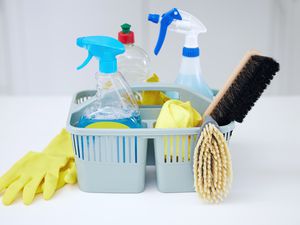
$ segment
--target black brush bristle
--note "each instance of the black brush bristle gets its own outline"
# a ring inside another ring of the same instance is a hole
[[[233,121],[242,122],[246,115],[250,111],[254,104],[262,94],[274,76],[279,70],[279,65],[273,58],[257,55],[252,55],[232,84],[212,112],[211,115],[217,122],[220,125],[226,125]]]

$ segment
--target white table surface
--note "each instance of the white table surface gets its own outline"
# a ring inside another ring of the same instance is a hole
[[[45,201],[39,196],[31,206],[25,206],[20,199],[10,206],[3,206],[0,202],[0,224],[6,225],[11,224],[45,224],[120,224],[205,224],[249,224],[253,225],[264,224],[300,224],[300,131],[300,96],[296,97],[264,97],[258,101],[256,105],[242,124],[238,124],[234,132],[230,145],[233,166],[234,178],[231,191],[228,197],[223,203],[216,205],[207,204],[198,199],[196,193],[183,193],[167,194],[161,193],[156,189],[155,174],[154,168],[147,169],[147,180],[145,192],[138,194],[92,194],[81,192],[78,187],[69,185],[58,191],[50,201]],[[30,150],[41,150],[65,125],[71,97],[0,97],[0,154],[0,175],[7,171],[13,163]]]

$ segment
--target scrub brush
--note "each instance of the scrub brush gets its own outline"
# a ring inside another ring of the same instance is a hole
[[[210,115],[220,126],[226,125],[233,121],[236,121],[241,123],[247,114],[261,95],[275,75],[279,70],[279,64],[272,58],[260,55],[260,53],[256,51],[249,51],[244,57],[238,66],[214,99],[205,112],[204,116]]]
[[[232,169],[230,155],[225,138],[218,128],[218,125],[226,125],[233,121],[242,122],[245,117],[266,88],[275,75],[279,70],[279,64],[272,58],[260,55],[257,51],[250,51],[244,57],[239,65],[222,88],[204,113],[205,121],[201,128],[201,132],[194,153],[194,176],[195,188],[200,197],[211,202],[217,202],[222,200],[227,194],[232,178]]]
[[[220,131],[215,121],[211,118],[207,117],[205,122],[206,123],[202,125],[199,139],[195,148],[194,155],[194,184],[196,191],[200,197],[210,202],[217,202],[222,201],[227,194],[232,180],[232,170],[230,153],[229,152],[226,141],[223,135]]]

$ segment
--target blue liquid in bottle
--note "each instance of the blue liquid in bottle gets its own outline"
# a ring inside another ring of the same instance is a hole
[[[96,100],[86,107],[78,123],[78,127],[85,128],[117,128],[121,129],[130,128],[141,128],[141,118],[138,106],[132,92],[127,83],[123,77],[121,73],[118,72],[110,76],[106,74],[104,76],[100,73],[96,73],[97,81],[97,91]]]
[[[82,127],[82,128],[86,127],[101,128],[101,127],[104,128],[104,126],[109,126],[109,128],[142,128],[141,123],[141,119],[140,115],[136,115],[138,116],[132,116],[128,118],[117,119],[111,120],[91,119],[86,117],[87,116],[81,116],[80,120],[78,124],[78,127]]]

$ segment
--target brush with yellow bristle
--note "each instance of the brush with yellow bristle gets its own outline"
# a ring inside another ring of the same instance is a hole
[[[204,124],[202,126],[201,132],[194,153],[194,184],[196,191],[200,197],[210,202],[217,202],[222,201],[227,194],[231,183],[232,177],[232,170],[230,153],[229,152],[226,141],[223,135],[220,131],[215,121],[211,118],[207,117]]]
[[[225,139],[218,126],[226,125],[233,121],[242,122],[245,117],[266,88],[275,75],[279,70],[279,64],[273,59],[262,55],[256,51],[250,51],[244,57],[241,62],[211,103],[204,114],[205,121],[200,130],[200,135],[197,142],[194,153],[194,179],[195,189],[201,198],[213,202],[217,202],[222,201],[227,194],[232,180],[232,170],[230,153]]]

